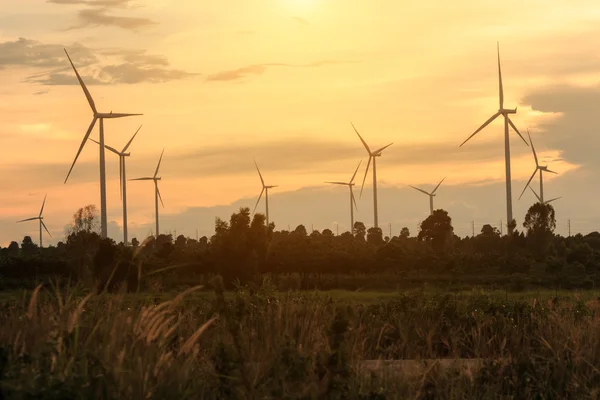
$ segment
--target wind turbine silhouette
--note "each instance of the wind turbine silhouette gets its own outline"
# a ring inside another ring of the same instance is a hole
[[[153,177],[146,177],[131,179],[131,181],[137,181],[150,180],[154,182],[155,190],[155,215],[156,219],[155,223],[156,231],[156,238],[159,234],[159,209],[158,204],[159,200],[164,209],[164,204],[158,187],[158,183],[162,178],[157,176],[158,174],[164,152],[164,148],[160,157]]]
[[[510,114],[516,114],[518,108],[512,109],[508,109],[504,108],[504,94],[500,62],[499,45],[497,42],[499,87],[499,110],[485,122],[458,147],[461,147],[474,136],[502,114],[504,118],[505,159],[506,179],[506,192],[507,218],[509,229],[509,233],[512,233],[512,226],[511,221],[513,221],[512,204],[511,169],[510,162],[509,124],[513,129],[521,138],[526,145],[528,144],[509,117]]]
[[[123,204],[123,225],[124,243],[127,247],[128,243],[128,230],[127,207],[127,200],[126,167],[125,157],[129,157],[131,153],[125,153],[138,133],[142,126],[141,124],[140,126],[125,146],[120,152],[112,147],[105,145],[105,148],[119,156],[119,163],[120,191],[121,197]],[[96,143],[100,144],[99,142],[93,139],[89,139]]]
[[[419,188],[409,185],[412,188],[425,194],[429,196],[430,204],[430,215],[432,215],[434,210],[433,203],[433,197],[437,195],[435,194],[437,190],[445,179],[445,176],[438,184],[435,188],[431,193]]]
[[[351,221],[350,228],[350,232],[354,234],[354,206],[358,210],[353,192],[354,180],[362,161],[360,161],[350,181],[348,182],[330,181],[325,183],[348,186],[350,193],[350,217]]]
[[[45,195],[40,211],[39,215],[36,217],[29,218],[22,220],[16,222],[20,223],[28,221],[39,220],[39,247],[41,248],[43,247],[42,236],[43,238],[42,231],[42,227],[44,228],[50,237],[52,237],[44,222],[43,221],[43,216],[42,216],[44,208],[47,195]]]
[[[536,165],[536,167],[534,171],[519,197],[520,200],[528,186],[529,187],[532,180],[537,172],[539,171],[540,188],[540,192],[539,196],[535,196],[539,198],[541,204],[548,204],[544,202],[543,179],[543,172],[547,172],[557,174],[555,171],[549,170],[547,165],[545,166],[540,166],[539,164],[537,155],[528,129],[527,131],[532,150]]]
[[[262,187],[262,189],[253,211],[253,215],[262,197],[263,192],[265,193],[266,213],[266,224],[268,230],[269,228],[269,212],[268,191],[269,189],[278,187],[278,185],[265,185],[265,183],[259,168],[255,160],[255,165],[259,175],[261,181]]]
[[[369,155],[369,160],[365,172],[361,188],[360,197],[362,197],[362,193],[364,188],[364,185],[371,161],[373,162],[373,189],[374,211],[374,227],[378,229],[378,216],[377,193],[377,185],[376,162],[376,157],[380,157],[383,151],[394,143],[391,143],[385,146],[374,151],[371,151],[369,147],[365,141],[359,133],[353,124],[351,123],[352,126],[359,138],[363,144],[366,150]]]
[[[107,216],[106,193],[105,155],[104,130],[104,119],[111,119],[142,115],[143,114],[120,113],[102,113],[98,112],[93,99],[91,95],[73,63],[66,49],[64,50],[75,73],[82,89],[93,112],[93,118],[77,152],[77,153],[64,182],[66,183],[80,154],[92,131],[97,121],[99,120],[99,132],[100,154],[99,158],[100,166],[100,172],[101,222],[101,238],[107,238]]]

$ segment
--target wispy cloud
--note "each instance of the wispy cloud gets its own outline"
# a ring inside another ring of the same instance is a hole
[[[251,76],[261,75],[270,68],[308,68],[321,67],[331,65],[350,63],[350,61],[322,60],[305,64],[273,63],[266,63],[249,65],[235,69],[227,70],[208,75],[206,79],[208,81],[233,81],[242,79]]]
[[[113,26],[128,30],[138,31],[141,28],[145,28],[159,23],[147,18],[137,17],[119,16],[108,13],[108,10],[104,9],[85,9],[78,12],[80,23],[71,27],[67,28],[67,30],[81,29],[81,28],[102,26]]]
[[[77,85],[63,50],[64,46],[68,48],[74,63],[83,74],[87,84],[99,84],[120,83],[129,84],[145,82],[157,83],[194,77],[198,74],[170,68],[167,58],[161,55],[148,54],[144,49],[106,49],[94,50],[79,44],[65,46],[61,44],[47,44],[24,38],[0,43],[0,69],[9,67],[22,66],[38,68],[43,70],[26,78],[27,82],[51,86],[62,85]],[[98,56],[117,58],[120,62],[109,64],[102,64]],[[91,65],[95,73],[91,76],[84,74]]]

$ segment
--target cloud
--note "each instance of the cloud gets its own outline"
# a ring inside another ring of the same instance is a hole
[[[331,65],[348,63],[351,61],[320,60],[315,62],[304,64],[273,63],[254,64],[235,69],[223,71],[208,75],[206,79],[208,81],[232,81],[239,80],[252,75],[262,75],[269,68],[275,67],[294,68],[308,68],[321,67]]]
[[[68,5],[85,5],[95,7],[110,7],[127,8],[131,7],[132,0],[47,0],[47,3],[59,4]]]
[[[106,9],[85,9],[78,12],[78,16],[81,22],[77,25],[67,28],[67,30],[81,29],[86,27],[105,26],[115,26],[123,29],[136,31],[142,28],[158,24],[157,22],[147,18],[119,16],[108,14]]]
[[[47,91],[38,91],[32,94],[36,95],[44,95],[50,93]]]
[[[600,167],[600,159],[597,155],[597,149],[600,145],[600,120],[597,116],[594,105],[600,103],[600,86],[586,87],[579,87],[564,85],[557,85],[534,90],[523,98],[522,102],[530,104],[533,110],[549,113],[561,113],[560,117],[547,122],[541,122],[538,128],[542,131],[540,135],[532,136],[536,147],[544,146],[561,149],[562,153],[560,158],[566,159],[570,162],[592,167]]]
[[[92,77],[84,75],[84,79],[88,85],[99,84],[124,83],[129,84],[145,82],[157,83],[188,78],[199,75],[181,70],[168,68],[169,64],[167,58],[161,55],[149,54],[143,49],[105,49],[95,50],[76,43],[68,46],[71,58],[81,74],[87,67],[94,66],[96,71]],[[26,77],[26,82],[51,86],[62,85],[77,85],[63,50],[66,46],[59,44],[47,44],[24,38],[0,43],[0,69],[11,67],[32,67],[46,70]],[[104,57],[110,57],[119,59],[118,63],[103,65],[97,55]]]

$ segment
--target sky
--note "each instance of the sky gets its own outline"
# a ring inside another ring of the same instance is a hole
[[[44,243],[58,243],[77,208],[99,203],[98,145],[87,142],[66,185],[65,177],[93,115],[62,48],[67,48],[101,112],[141,113],[145,115],[105,122],[106,144],[121,149],[141,124],[126,165],[128,178],[152,175],[164,147],[160,187],[165,207],[160,209],[161,231],[194,236],[212,235],[215,217],[226,219],[241,206],[254,208],[261,186],[253,161],[259,165],[267,184],[280,185],[270,192],[270,215],[278,230],[303,223],[307,228],[347,230],[349,223],[348,188],[327,186],[323,181],[348,180],[362,159],[356,180],[357,220],[373,225],[371,171],[360,196],[368,155],[352,128],[351,121],[373,149],[394,142],[377,161],[380,228],[396,235],[404,225],[416,234],[419,222],[429,214],[428,197],[406,185],[430,190],[444,177],[434,204],[449,211],[457,234],[466,235],[488,223],[500,227],[506,220],[503,124],[500,118],[459,149],[459,145],[498,109],[497,41],[500,46],[506,108],[519,108],[511,118],[526,139],[528,128],[541,161],[557,173],[544,175],[545,198],[562,197],[554,203],[559,233],[566,234],[569,219],[573,233],[598,230],[600,215],[595,199],[600,196],[599,168],[600,122],[595,112],[600,104],[600,4],[596,1],[536,0],[504,3],[505,8],[486,0],[412,2],[345,0],[238,0],[173,2],[165,0],[23,0],[0,2],[0,246],[29,234],[38,242],[37,222],[15,224],[17,220],[36,216],[47,193],[44,220],[53,236]],[[531,150],[513,131],[510,136],[514,217],[520,227],[526,211],[536,198],[528,191],[518,199],[535,166]],[[152,182],[128,182],[129,237],[145,237],[154,227],[154,200]],[[123,237],[117,156],[106,152],[109,235],[118,241]],[[539,191],[537,176],[531,184]],[[98,139],[98,127],[90,137]]]

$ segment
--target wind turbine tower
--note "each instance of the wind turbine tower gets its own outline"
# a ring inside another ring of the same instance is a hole
[[[547,165],[545,166],[540,166],[539,164],[537,155],[528,129],[527,131],[528,135],[536,165],[535,169],[529,180],[525,186],[519,198],[520,199],[523,195],[525,191],[530,184],[536,173],[539,171],[540,191],[540,196],[536,196],[542,204],[548,204],[544,202],[543,179],[543,172],[547,172],[557,174],[556,172],[549,170]]]
[[[39,220],[39,247],[41,248],[43,247],[43,243],[42,238],[43,238],[42,231],[42,227],[44,228],[50,237],[52,237],[44,222],[43,221],[43,212],[47,195],[44,198],[40,211],[39,216],[30,218],[19,221],[16,223],[20,223],[28,221]]]
[[[107,216],[106,193],[105,155],[104,130],[104,119],[111,119],[142,115],[143,114],[112,113],[102,113],[98,112],[96,106],[92,97],[86,86],[74,65],[66,49],[64,50],[75,73],[82,89],[93,112],[93,118],[83,139],[64,182],[66,183],[77,160],[97,121],[99,121],[99,132],[100,153],[99,157],[100,167],[100,189],[101,205],[100,209],[101,213],[101,238],[107,238]]]
[[[158,204],[159,200],[164,209],[164,205],[158,186],[158,181],[162,180],[158,175],[159,170],[164,152],[164,148],[160,157],[153,177],[146,177],[131,179],[133,181],[142,181],[146,180],[146,181],[150,180],[154,182],[155,190],[155,218],[156,238],[159,234],[159,209]]]
[[[128,231],[127,208],[127,195],[126,172],[126,166],[125,157],[129,157],[131,154],[126,152],[142,126],[141,125],[125,146],[119,153],[115,148],[105,145],[105,148],[119,156],[120,188],[120,192],[123,205],[123,225],[124,243],[127,247],[128,243]],[[96,143],[100,145],[100,143],[92,139],[89,139]]]
[[[433,198],[436,196],[436,192],[437,190],[445,179],[445,176],[438,184],[432,192],[428,192],[422,189],[409,185],[412,188],[425,194],[429,196],[430,206],[430,215],[432,215],[434,210],[433,202]]]
[[[378,228],[377,186],[376,163],[376,157],[380,157],[383,151],[394,143],[391,143],[385,146],[374,151],[371,151],[369,147],[352,123],[351,124],[365,148],[369,155],[369,159],[363,180],[361,188],[360,197],[362,197],[362,193],[364,188],[364,184],[368,173],[371,162],[372,160],[373,164],[373,189],[374,211],[374,227]]]
[[[354,234],[354,206],[358,210],[353,192],[354,180],[362,161],[358,165],[354,173],[349,182],[341,182],[337,181],[325,182],[331,184],[348,186],[350,193],[350,218],[351,222],[350,227],[350,232]]]
[[[506,180],[506,192],[507,218],[509,229],[509,234],[512,233],[512,226],[511,221],[513,221],[512,202],[511,173],[510,160],[509,126],[510,125],[513,129],[522,139],[525,144],[529,145],[520,133],[508,115],[517,113],[517,108],[513,109],[504,108],[504,94],[500,62],[499,43],[497,44],[498,62],[499,86],[499,110],[485,122],[458,147],[461,147],[474,136],[502,114],[504,118],[505,160]]]
[[[266,221],[267,231],[269,228],[270,221],[269,218],[269,210],[268,193],[269,189],[275,188],[279,186],[277,185],[266,185],[259,168],[256,162],[255,161],[255,165],[257,169],[261,181],[262,187],[262,189],[253,211],[253,213],[255,212],[258,205],[262,196],[263,192],[265,193],[266,215]]]

